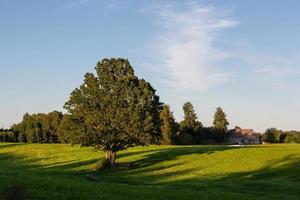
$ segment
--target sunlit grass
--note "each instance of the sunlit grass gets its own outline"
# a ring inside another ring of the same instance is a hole
[[[300,145],[265,145],[241,147],[215,146],[160,146],[138,147],[119,152],[117,161],[123,167],[95,172],[92,166],[105,155],[100,151],[95,151],[91,148],[83,148],[76,146],[57,144],[22,144],[0,143],[0,183],[1,188],[14,182],[24,185],[34,199],[52,199],[56,197],[62,199],[97,199],[101,198],[120,199],[139,199],[143,198],[152,199],[193,199],[197,198],[206,199],[300,199]],[[97,181],[91,182],[85,178],[89,173],[97,177]]]

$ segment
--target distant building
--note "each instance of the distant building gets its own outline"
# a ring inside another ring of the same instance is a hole
[[[255,132],[253,129],[245,129],[237,128],[230,131],[229,132],[230,135],[227,141],[227,143],[232,144],[259,144],[260,142],[260,134]]]

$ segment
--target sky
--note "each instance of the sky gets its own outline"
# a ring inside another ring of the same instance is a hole
[[[162,102],[169,104],[177,120],[181,120],[183,116],[182,105],[187,101],[192,102],[199,119],[205,126],[211,126],[216,108],[220,106],[226,113],[231,127],[252,128],[257,131],[263,131],[267,128],[274,127],[285,130],[300,130],[300,36],[300,1],[296,0],[275,1],[271,0],[186,0],[170,1],[152,0],[148,1],[128,0],[25,0],[0,0],[0,127],[8,128],[14,123],[20,122],[24,113],[50,112],[54,110],[65,111],[63,107],[71,92],[83,82],[83,77],[86,72],[93,72],[97,61],[106,58],[117,57],[128,58],[138,77],[148,80],[156,90]]]

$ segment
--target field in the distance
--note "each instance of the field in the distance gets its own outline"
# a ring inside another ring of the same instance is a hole
[[[13,183],[17,183],[24,186],[32,199],[190,199],[285,199],[300,199],[300,145],[265,145],[241,147],[209,146],[161,146],[139,147],[119,152],[117,163],[131,163],[130,168],[126,167],[122,169],[106,170],[97,173],[92,170],[94,163],[104,154],[94,151],[90,148],[71,147],[70,145],[50,144],[24,144],[0,143],[0,190]],[[93,182],[86,179],[87,174],[93,174],[97,175],[97,181]]]

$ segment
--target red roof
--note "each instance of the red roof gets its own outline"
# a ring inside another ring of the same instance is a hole
[[[235,129],[234,134],[243,136],[247,136],[256,134],[256,132],[252,129]]]

